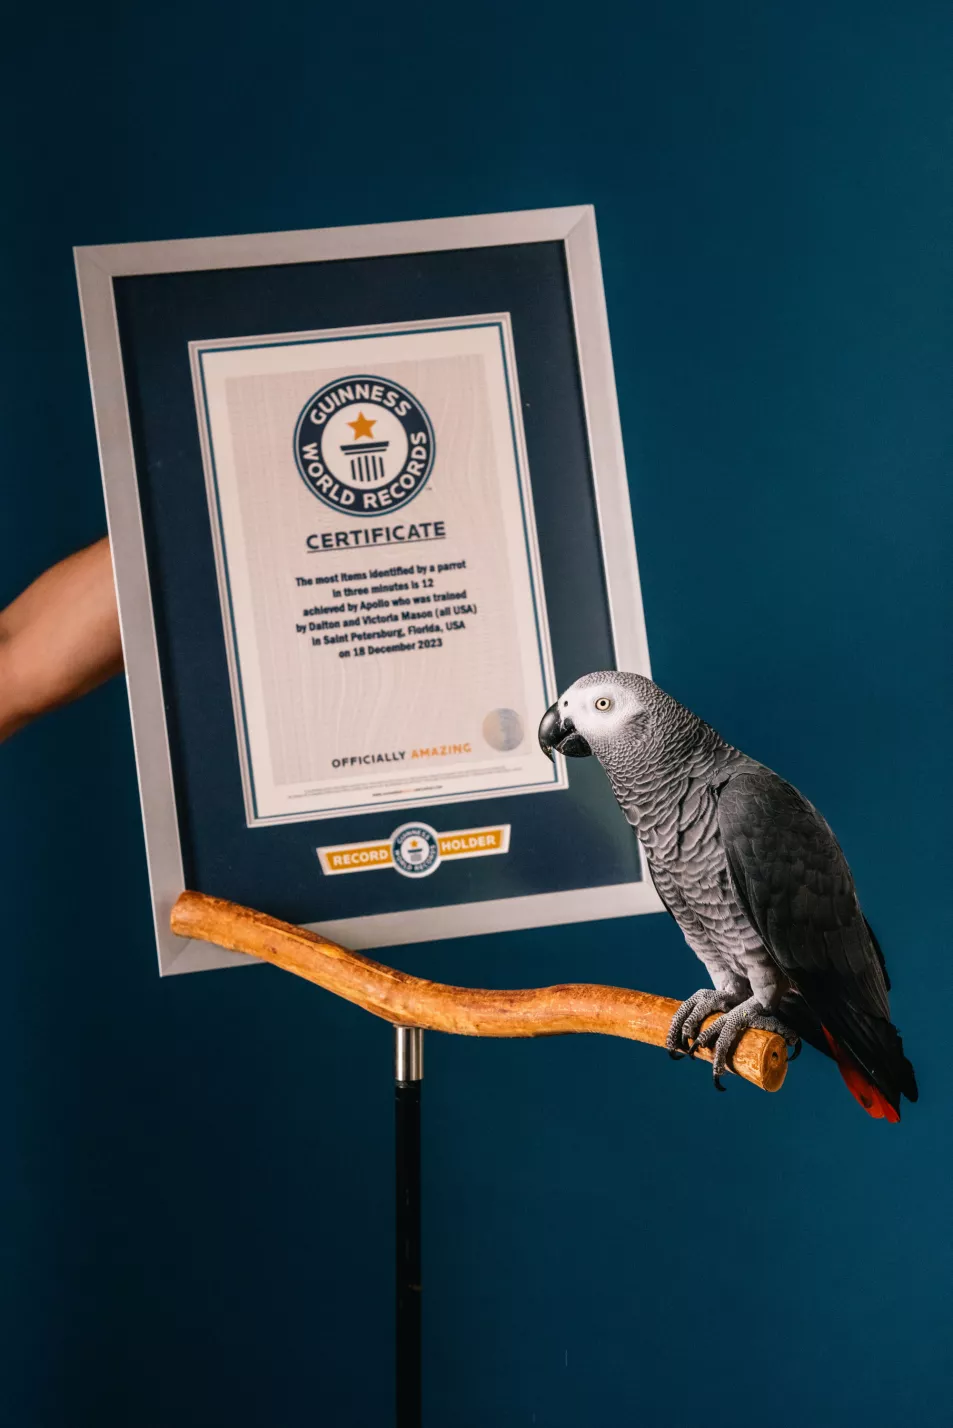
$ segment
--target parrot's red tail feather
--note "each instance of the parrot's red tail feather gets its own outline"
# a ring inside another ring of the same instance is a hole
[[[869,1082],[848,1053],[844,1052],[824,1026],[824,1035],[844,1081],[853,1096],[872,1118],[885,1119],[890,1123],[898,1123],[901,1119],[899,1113],[890,1103],[881,1091]]]

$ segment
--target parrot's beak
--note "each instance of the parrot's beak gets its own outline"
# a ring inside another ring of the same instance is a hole
[[[540,723],[538,731],[538,739],[541,750],[550,760],[554,762],[554,750],[568,757],[583,757],[590,756],[592,751],[585,738],[576,731],[571,719],[560,719],[557,704],[554,703],[545,713]]]

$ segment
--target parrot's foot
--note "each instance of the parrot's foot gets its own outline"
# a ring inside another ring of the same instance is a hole
[[[728,1063],[742,1036],[748,1029],[760,1029],[776,1033],[782,1037],[789,1047],[795,1048],[794,1057],[798,1054],[800,1047],[800,1037],[776,1017],[767,1012],[757,998],[752,997],[737,1005],[698,1034],[692,1046],[693,1052],[706,1048],[713,1048],[713,1073],[716,1089],[723,1090],[719,1078],[728,1068]]]
[[[700,1029],[706,1018],[717,1012],[727,1012],[738,1003],[738,999],[725,992],[709,988],[699,990],[681,1004],[673,1017],[666,1040],[666,1048],[675,1059],[682,1055],[692,1055],[698,1044],[693,1045]]]

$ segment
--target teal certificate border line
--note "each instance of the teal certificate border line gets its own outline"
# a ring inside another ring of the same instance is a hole
[[[325,337],[294,337],[237,343],[231,341],[199,343],[194,346],[202,398],[202,421],[205,434],[214,503],[214,521],[218,534],[217,546],[220,553],[227,620],[240,716],[238,732],[243,768],[247,773],[246,788],[252,804],[248,827],[315,821],[336,815],[349,816],[427,805],[427,797],[384,801],[366,805],[346,805],[310,813],[263,815],[259,810],[247,716],[241,654],[239,646],[213,436],[210,421],[204,358],[211,353],[322,345],[333,342],[365,340],[389,336],[411,336],[439,332],[496,329],[504,372],[511,441],[516,468],[521,520],[532,603],[540,675],[547,705],[555,699],[555,683],[548,677],[540,610],[540,602],[524,487],[530,478],[521,454],[513,396],[513,377],[506,347],[504,322],[498,319],[471,322],[435,323],[411,327],[400,325],[349,334],[344,329]],[[506,796],[548,791],[561,785],[559,772],[554,768],[549,779],[528,784],[488,788],[430,803],[433,808],[498,795]],[[541,563],[537,545],[537,560]]]

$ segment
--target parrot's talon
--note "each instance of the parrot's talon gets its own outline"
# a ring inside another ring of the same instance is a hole
[[[731,1068],[731,1059],[740,1039],[748,1029],[759,1028],[777,1033],[783,1037],[788,1047],[796,1048],[789,1059],[795,1059],[800,1047],[800,1039],[776,1017],[768,1013],[762,1004],[754,997],[734,1003],[727,992],[708,989],[696,993],[681,1004],[673,1018],[666,1041],[666,1047],[672,1059],[696,1058],[701,1051],[711,1051],[713,1076],[717,1091],[726,1090],[719,1080]],[[703,1025],[715,1013],[714,1019]]]
[[[699,990],[681,1004],[674,1014],[666,1040],[666,1050],[679,1051],[686,1055],[693,1055],[697,1047],[697,1038],[704,1021],[713,1014],[727,1011],[735,1002],[728,994],[711,988]]]
[[[693,1044],[693,1051],[697,1052],[704,1049],[711,1049],[713,1045],[716,1045],[722,1028],[727,1018],[722,1014],[697,1036]]]
[[[788,1057],[787,1058],[789,1064],[797,1060],[801,1053],[803,1046],[803,1041],[799,1036],[792,1045],[789,1043]]]
[[[714,1088],[717,1092],[724,1093],[727,1088],[722,1083],[720,1075],[713,1075],[713,1084]]]
[[[713,1074],[716,1078],[731,1068],[732,1057],[744,1033],[750,1029],[762,1029],[780,1034],[789,1046],[799,1041],[795,1034],[776,1017],[769,1013],[755,997],[751,997],[711,1024],[698,1038],[696,1046],[712,1047],[713,1053]]]

